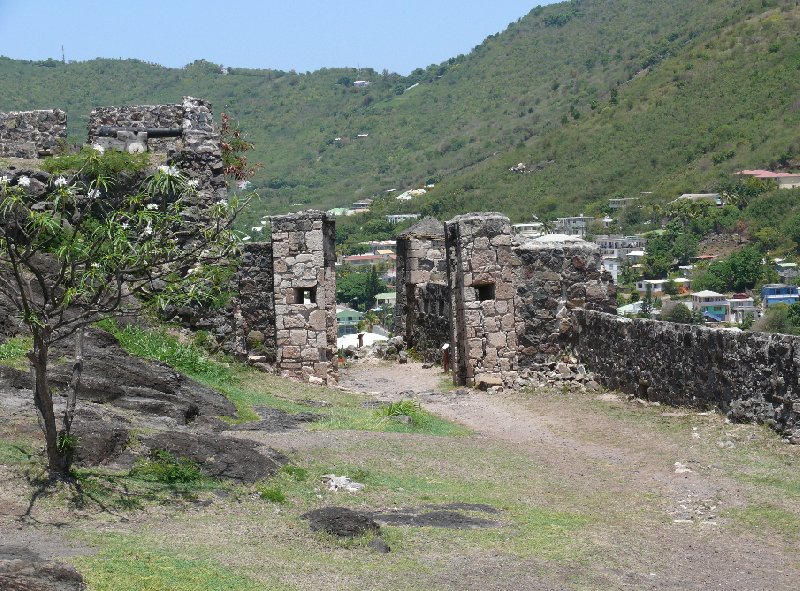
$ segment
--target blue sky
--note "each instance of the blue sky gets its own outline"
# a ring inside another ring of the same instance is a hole
[[[488,35],[499,32],[540,4],[553,4],[553,0],[407,0],[289,0],[195,1],[141,0],[0,0],[0,55],[20,59],[60,58],[63,43],[67,60],[85,60],[97,57],[141,59],[176,68],[201,58],[228,66],[271,68],[302,71],[339,66],[384,68],[404,74],[470,50]]]

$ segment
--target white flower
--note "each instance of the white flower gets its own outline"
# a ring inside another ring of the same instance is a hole
[[[148,224],[143,230],[143,234],[147,236],[151,235],[153,234],[153,230],[150,224]]]
[[[105,152],[105,148],[102,145],[98,144],[94,144],[91,146],[93,150],[97,151],[99,154],[103,154]]]
[[[91,264],[92,269],[93,268],[100,268],[100,264],[96,262],[95,262]]]
[[[241,239],[244,241],[248,241],[251,240],[251,236],[247,235],[249,236],[245,236]]]
[[[68,181],[62,176],[58,176],[53,182],[54,186],[59,187],[63,187],[67,185]]]
[[[159,209],[159,205],[154,203],[153,203],[146,205],[146,209],[151,210],[155,210]]]
[[[219,200],[216,204],[217,205],[225,207],[227,207],[228,203],[227,200],[221,199],[223,200]]]
[[[128,222],[124,222],[121,224],[121,228],[126,229],[129,227],[129,223]]]
[[[180,174],[177,168],[173,166],[162,165],[157,168],[160,172],[168,176],[176,176]]]
[[[195,189],[199,186],[199,179],[192,179],[188,181],[187,181],[186,185],[190,188]]]
[[[21,176],[17,181],[17,185],[24,187],[29,187],[31,182],[31,179],[27,176]]]
[[[4,185],[8,183],[9,181],[9,177],[6,175],[2,175],[4,176],[0,176],[0,184]]]
[[[92,189],[88,191],[87,196],[90,199],[98,199],[101,195],[101,193],[99,189]]]

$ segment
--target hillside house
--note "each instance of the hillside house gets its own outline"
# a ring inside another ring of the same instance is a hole
[[[664,285],[670,281],[669,279],[659,279],[655,280],[645,279],[637,282],[636,286],[638,291],[644,295],[647,291],[649,285],[652,295],[662,295],[664,292]],[[691,281],[686,278],[676,278],[672,280],[680,291],[687,291],[691,285]]]
[[[557,219],[555,225],[555,232],[558,233],[570,236],[578,236],[583,237],[586,235],[589,224],[596,219],[582,214],[580,216],[566,217]]]
[[[697,201],[708,201],[713,203],[717,206],[723,206],[723,201],[721,195],[718,193],[685,193],[670,203],[676,203],[682,200]]]
[[[370,85],[370,81],[362,80],[358,80],[354,82],[353,81],[353,86],[356,87],[362,88],[367,87]]]
[[[705,290],[692,294],[692,306],[694,310],[702,313],[704,319],[721,322],[726,321],[730,319],[730,305],[725,295],[709,290]]]
[[[622,268],[623,264],[621,260],[616,257],[612,256],[604,256],[602,260],[602,269],[610,273],[612,277],[615,284],[618,283],[618,276]]]
[[[385,306],[394,307],[396,302],[396,292],[387,292],[383,293],[376,294],[375,298],[376,302],[376,307],[383,307]]]
[[[775,172],[764,170],[743,170],[736,173],[738,175],[750,176],[761,179],[774,181],[779,189],[787,189],[800,188],[800,173]]]
[[[350,334],[356,334],[358,331],[358,324],[363,317],[363,313],[353,309],[345,307],[337,307],[336,317],[337,319],[337,336],[339,337]]]
[[[419,218],[421,214],[415,213],[410,214],[395,214],[385,215],[388,222],[393,224],[397,224],[401,223],[405,221],[415,220]]]
[[[512,224],[512,232],[517,235],[525,237],[535,238],[541,236],[545,233],[543,222],[530,222],[528,223]]]
[[[639,198],[611,198],[608,200],[609,204],[609,208],[615,211],[629,207],[638,203]]]
[[[800,294],[798,286],[794,286],[783,284],[768,284],[763,286],[761,292],[762,302],[762,306],[766,308],[779,303],[790,304],[794,303],[800,300]]]
[[[787,283],[799,277],[800,275],[800,269],[797,263],[783,262],[777,262],[774,268],[783,283]]]
[[[647,240],[643,237],[639,235],[632,236],[612,235],[599,235],[595,237],[594,241],[600,248],[603,256],[611,256],[617,258],[623,257],[629,253],[636,250],[644,250]]]
[[[749,317],[755,320],[761,316],[761,310],[755,306],[753,298],[742,294],[737,294],[732,298],[728,300],[730,311],[730,320],[740,324]]]

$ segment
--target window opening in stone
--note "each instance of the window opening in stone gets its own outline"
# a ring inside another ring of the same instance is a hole
[[[316,304],[316,288],[294,288],[295,295],[295,303],[300,304]]]
[[[486,301],[495,299],[495,284],[487,284],[479,285],[475,287],[476,291],[476,296],[479,301]]]

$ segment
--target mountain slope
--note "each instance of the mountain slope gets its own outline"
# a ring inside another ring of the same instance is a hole
[[[249,217],[288,210],[295,204],[325,208],[435,179],[439,185],[429,196],[403,207],[388,202],[375,210],[415,209],[444,216],[470,209],[500,209],[521,220],[533,213],[552,214],[593,207],[612,194],[653,190],[664,193],[693,189],[740,165],[760,166],[779,155],[798,156],[790,128],[797,128],[797,39],[798,6],[793,0],[577,0],[535,9],[498,35],[490,36],[470,53],[414,72],[408,77],[368,70],[324,70],[303,74],[231,68],[225,73],[215,64],[200,61],[178,70],[132,61],[98,60],[80,63],[0,61],[0,110],[57,107],[68,109],[71,137],[82,140],[86,116],[93,105],[172,102],[187,94],[211,99],[217,112],[224,110],[240,121],[258,147],[254,158],[266,165],[253,182],[263,197]],[[507,172],[508,166],[520,161],[542,164],[540,172],[518,175]],[[353,88],[349,81],[370,79],[369,88]]]

